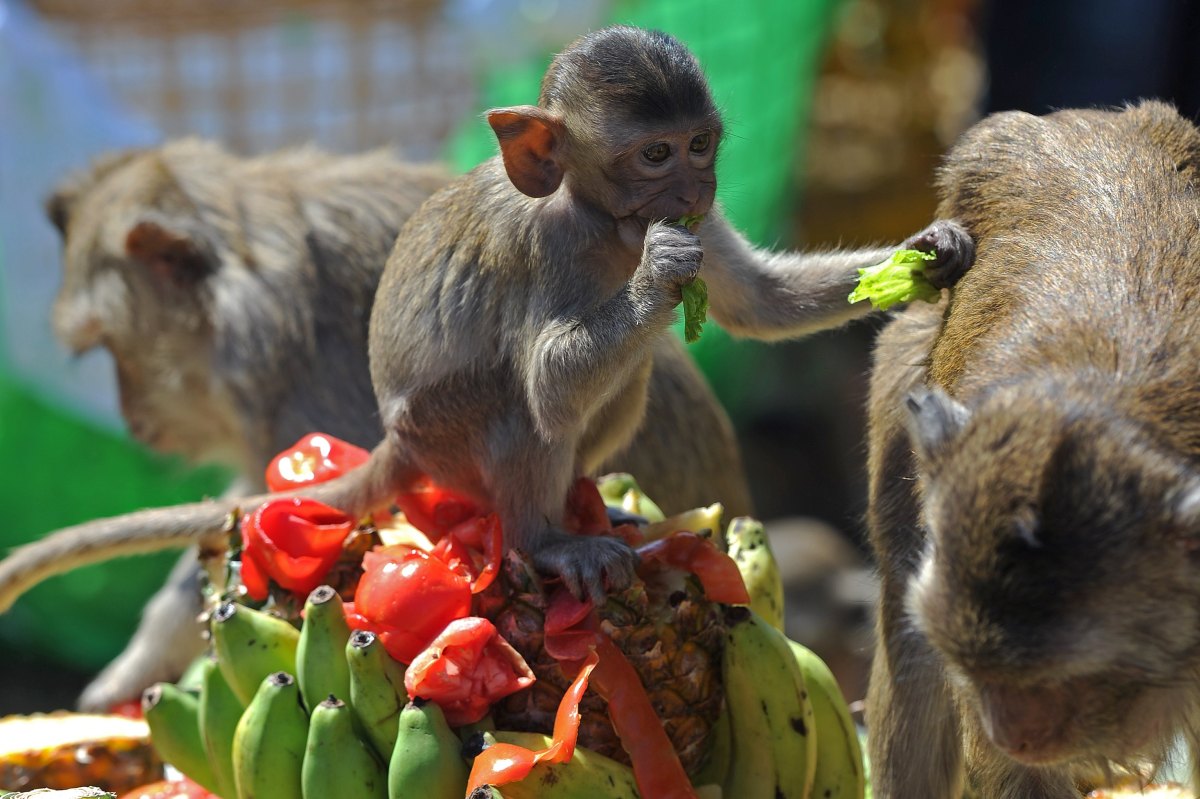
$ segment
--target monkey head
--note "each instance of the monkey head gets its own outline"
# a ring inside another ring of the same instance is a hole
[[[554,58],[543,80],[538,105],[493,109],[486,116],[499,142],[506,171],[514,186],[529,197],[548,197],[564,187],[577,205],[589,206],[600,215],[614,218],[623,230],[644,232],[651,222],[707,213],[713,204],[716,187],[715,162],[723,125],[699,65],[684,45],[664,33],[617,26],[583,36]]]
[[[68,179],[46,203],[47,215],[63,237],[63,279],[52,313],[53,328],[61,343],[77,355],[100,346],[109,351],[115,362],[122,412],[131,434],[146,445],[199,460],[238,460],[224,450],[241,436],[231,400],[214,378],[211,322],[212,280],[221,265],[216,242],[199,221],[197,209],[156,153],[130,152],[97,163],[86,174]]]
[[[1112,414],[1113,403],[1058,385],[1025,385],[997,391],[970,410],[937,388],[909,396],[910,433],[920,463],[927,547],[906,599],[910,617],[943,658],[962,701],[977,713],[983,733],[1007,756],[1031,766],[1102,757],[1118,761],[1155,751],[1191,706],[1200,659],[1200,475],[1194,465],[1165,450],[1153,431]]]

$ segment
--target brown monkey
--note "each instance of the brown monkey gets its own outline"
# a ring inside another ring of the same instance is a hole
[[[702,73],[688,50],[664,34],[619,27],[588,34],[555,58],[544,79],[539,105],[494,110],[488,114],[502,153],[438,192],[411,217],[396,241],[373,305],[369,338],[371,373],[385,436],[363,468],[303,493],[357,515],[386,504],[395,491],[420,473],[474,497],[500,514],[508,545],[528,551],[537,565],[576,591],[596,596],[628,580],[636,556],[615,539],[570,537],[558,528],[567,488],[576,475],[592,471],[639,430],[654,344],[671,320],[681,287],[698,275],[702,255],[715,319],[736,334],[781,339],[836,324],[865,312],[844,302],[859,267],[885,258],[891,248],[817,255],[777,254],[753,249],[713,208],[715,158],[722,126]],[[0,608],[41,578],[95,559],[220,538],[220,526],[234,503],[209,502],[141,512],[70,528],[17,552],[0,566]],[[954,224],[943,222],[909,242],[940,251],[932,276],[951,282],[971,258],[971,240]],[[661,221],[711,211],[698,235]]]
[[[957,287],[944,320],[937,309],[911,307],[880,336],[871,391],[870,532],[883,574],[879,635],[867,711],[874,791],[882,799],[960,797],[965,782],[986,799],[1065,799],[1079,795],[1074,779],[1085,771],[1164,755],[1176,731],[1195,736],[1200,710],[1200,232],[1200,131],[1165,104],[1149,102],[1120,111],[1064,111],[1040,118],[1018,113],[994,115],[967,132],[948,156],[941,173],[942,213],[958,217],[978,240],[978,263]]]
[[[265,491],[264,471],[271,457],[310,431],[320,430],[369,448],[383,438],[367,363],[367,311],[398,230],[421,202],[451,179],[438,166],[405,164],[386,150],[347,158],[304,148],[251,159],[236,158],[211,142],[185,138],[154,149],[109,156],[62,185],[46,208],[66,242],[64,280],[54,311],[55,330],[65,345],[77,352],[103,345],[115,359],[123,413],[133,436],[153,448],[231,467],[238,475],[227,498]],[[649,384],[649,423],[600,469],[630,471],[669,514],[720,499],[734,516],[753,512],[731,423],[678,339],[665,334],[654,341],[654,364]],[[200,612],[193,552],[149,605],[130,647],[86,689],[80,704],[94,710],[137,695],[150,682],[176,677],[202,646],[191,620]]]

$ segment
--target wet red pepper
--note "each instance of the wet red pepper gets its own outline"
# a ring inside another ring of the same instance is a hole
[[[266,484],[271,491],[285,491],[305,485],[324,482],[339,476],[363,464],[369,459],[370,453],[364,449],[324,433],[312,433],[299,440],[296,444],[277,455],[269,464],[266,471]]]
[[[499,633],[489,620],[478,617],[466,617],[453,621],[420,653],[412,660],[405,674],[405,686],[411,698],[421,697],[436,702],[445,714],[447,722],[452,726],[474,723],[485,716],[494,702],[532,684],[535,680],[534,674],[523,658]]]
[[[409,523],[427,535],[437,538],[445,535],[456,526],[480,515],[481,509],[470,499],[438,486],[426,477],[394,498],[396,504],[404,513]]]
[[[574,663],[579,654],[589,647],[600,657],[591,679],[592,688],[607,701],[610,719],[624,749],[630,756],[639,791],[642,796],[666,799],[695,799],[695,793],[675,750],[635,670],[623,653],[600,628],[590,602],[580,602],[563,589],[550,596],[545,625],[545,648],[566,668],[568,663]]]
[[[164,780],[141,786],[121,795],[120,799],[221,799],[193,782],[185,778],[172,780]]]
[[[535,751],[512,744],[498,743],[489,747],[475,758],[467,787],[468,794],[480,786],[487,784],[498,786],[519,781],[525,778],[538,762],[566,763],[574,756],[581,718],[579,707],[588,685],[588,679],[600,658],[593,649],[586,657],[576,677],[561,699],[556,716],[551,745],[545,749]]]
[[[449,567],[441,560],[409,547],[390,547],[366,553],[363,559],[364,573],[357,587],[354,602],[346,604],[346,617],[350,627],[374,632],[388,653],[398,661],[409,663],[427,647],[452,621],[468,616],[471,608],[471,580],[464,574]]]
[[[323,583],[326,575],[341,555],[344,541],[355,525],[353,520],[341,511],[308,498],[281,498],[269,500],[242,518],[241,528],[243,547],[241,558],[241,577],[248,594],[256,600],[267,599],[269,579],[298,596],[304,596]]]
[[[643,563],[656,562],[694,574],[699,578],[708,600],[729,604],[748,604],[750,599],[739,569],[733,559],[719,549],[708,539],[689,532],[680,531],[636,549]]]

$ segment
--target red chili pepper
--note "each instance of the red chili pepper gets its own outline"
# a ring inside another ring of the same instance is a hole
[[[440,560],[408,547],[391,547],[368,552],[363,559],[364,573],[357,587],[354,602],[346,604],[346,618],[352,628],[374,632],[390,655],[398,661],[409,663],[419,654],[453,621],[469,615],[471,603],[470,580]]]
[[[296,595],[305,596],[320,584],[341,554],[344,541],[355,525],[353,520],[341,511],[310,499],[298,497],[268,500],[251,513],[243,517],[241,528],[243,543],[241,566],[242,581],[252,599],[263,600],[268,596],[268,578]]]
[[[658,561],[668,566],[693,573],[699,578],[709,600],[728,604],[748,604],[750,599],[741,574],[735,562],[727,554],[722,552],[708,539],[689,532],[680,531],[636,549],[643,563]]]
[[[271,491],[283,491],[310,484],[328,481],[365,463],[371,454],[366,450],[323,433],[311,433],[301,439],[293,446],[277,455],[270,463],[266,471],[266,484]]]
[[[624,749],[630,756],[639,793],[644,797],[659,799],[698,799],[696,794],[660,719],[654,709],[635,669],[607,635],[597,634],[598,663],[592,678],[593,687],[607,702],[610,719]]]
[[[642,796],[669,799],[695,799],[695,794],[674,748],[635,670],[621,651],[600,628],[597,617],[590,609],[590,603],[577,600],[563,589],[550,596],[545,619],[545,649],[565,666],[589,645],[600,657],[592,678],[592,687],[607,701],[610,719],[625,751],[630,754],[639,791]]]
[[[607,514],[607,508],[594,481],[587,477],[579,477],[572,485],[568,495],[564,515],[563,525],[566,529],[582,535],[601,535],[610,533],[612,526]]]
[[[481,514],[479,507],[470,499],[438,486],[426,477],[404,492],[395,496],[395,503],[404,513],[409,523],[428,535],[436,537],[444,536],[455,526]]]
[[[535,680],[534,674],[520,654],[501,636],[489,620],[478,617],[466,617],[453,621],[420,653],[412,660],[405,674],[405,686],[411,698],[421,697],[436,702],[443,711],[449,724],[454,727],[476,722],[485,716],[494,702],[532,684]]]
[[[575,751],[581,718],[579,707],[588,684],[588,679],[599,660],[597,653],[593,650],[587,656],[576,677],[560,701],[556,716],[551,745],[546,749],[535,751],[512,744],[498,743],[489,747],[475,758],[467,787],[468,794],[480,786],[487,784],[498,786],[523,780],[537,762],[564,763],[569,762]]]

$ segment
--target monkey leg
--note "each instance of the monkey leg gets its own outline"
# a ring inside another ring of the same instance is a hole
[[[156,593],[144,608],[138,628],[123,652],[111,662],[86,686],[77,703],[80,710],[90,712],[105,712],[118,703],[139,698],[144,689],[159,681],[175,681],[204,649],[203,626],[197,621],[203,607],[200,584],[201,567],[198,561],[196,547],[190,547],[171,570],[163,588]]]
[[[580,536],[567,533],[561,526],[565,503],[570,487],[576,477],[576,448],[566,445],[553,445],[540,440],[530,431],[529,435],[509,437],[513,443],[501,461],[489,464],[482,472],[487,476],[489,492],[500,515],[508,547],[520,549],[528,554],[538,571],[561,578],[565,586],[577,597],[589,596],[599,604],[606,594],[606,587],[617,590],[626,586],[632,578],[638,555],[622,540],[605,536]]]

